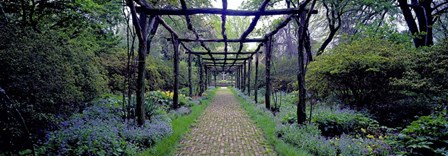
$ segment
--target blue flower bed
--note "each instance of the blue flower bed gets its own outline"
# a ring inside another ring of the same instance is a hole
[[[165,115],[156,115],[152,117],[150,121],[148,119],[143,126],[137,126],[134,120],[124,120],[121,115],[122,111],[119,105],[115,104],[107,104],[108,100],[106,100],[86,109],[81,113],[73,115],[70,119],[61,123],[59,130],[52,132],[47,135],[47,142],[39,150],[42,154],[67,155],[134,155],[139,151],[150,146],[155,143],[155,142],[172,133],[172,128],[170,124],[170,119]]]

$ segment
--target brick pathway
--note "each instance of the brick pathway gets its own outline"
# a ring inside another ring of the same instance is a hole
[[[177,152],[177,155],[181,156],[188,155],[268,155],[275,155],[271,147],[267,145],[261,130],[257,128],[253,122],[240,106],[237,100],[230,91],[229,89],[219,89],[216,94],[213,101],[204,111],[196,123],[192,128],[190,133],[185,136],[180,143],[180,147]]]

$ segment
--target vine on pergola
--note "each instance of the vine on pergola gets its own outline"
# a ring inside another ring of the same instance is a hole
[[[160,24],[171,34],[170,39],[174,48],[174,64],[173,109],[179,108],[178,99],[179,91],[179,48],[181,45],[188,55],[188,78],[189,96],[192,96],[191,66],[192,54],[198,57],[200,81],[200,94],[202,94],[210,81],[208,79],[210,72],[215,73],[215,82],[217,72],[235,73],[236,79],[235,86],[250,95],[250,83],[251,63],[255,54],[255,83],[258,83],[258,69],[259,53],[261,53],[261,47],[264,47],[265,56],[266,76],[265,107],[270,110],[271,80],[270,71],[272,46],[271,42],[273,37],[277,32],[288,24],[291,20],[295,19],[299,26],[299,38],[298,45],[300,54],[310,41],[303,41],[308,38],[306,33],[310,15],[318,12],[314,9],[315,0],[305,0],[297,5],[295,8],[289,8],[290,1],[287,0],[288,8],[284,9],[266,10],[269,0],[264,0],[258,9],[254,11],[248,10],[237,10],[227,9],[227,0],[222,0],[222,8],[188,8],[185,0],[180,0],[181,9],[172,9],[154,8],[148,4],[145,0],[127,0],[127,5],[130,9],[132,20],[139,43],[138,54],[137,85],[137,90],[136,119],[139,124],[143,126],[145,119],[144,112],[145,72],[146,54],[150,51],[149,46],[152,38],[148,40],[148,36],[153,35]],[[199,14],[220,15],[222,21],[221,30],[222,39],[203,39],[196,31],[191,22],[190,16]],[[239,38],[235,39],[228,39],[225,26],[227,16],[254,16],[249,26]],[[249,34],[253,31],[261,16],[271,16],[274,15],[289,15],[276,27],[261,38],[248,38]],[[176,31],[160,17],[167,15],[184,16],[186,21],[188,30],[194,34],[195,38],[181,38]],[[300,96],[305,96],[304,75],[303,67],[303,54],[299,56],[299,69],[298,73],[299,87],[299,98],[298,111],[299,123],[303,123],[306,119],[302,119],[305,115],[305,98]],[[214,51],[207,47],[205,43],[224,43],[224,51]],[[192,51],[185,43],[190,42],[199,43],[205,52]],[[243,52],[243,45],[250,42],[259,44],[255,51]],[[239,43],[238,51],[228,52],[228,43]],[[257,98],[258,85],[255,85],[255,102],[258,102]],[[223,55],[225,58],[214,58],[218,55]],[[312,2],[310,7],[306,10],[306,6]],[[235,57],[230,57],[227,55],[235,55]],[[204,74],[206,75],[206,79],[204,80]]]

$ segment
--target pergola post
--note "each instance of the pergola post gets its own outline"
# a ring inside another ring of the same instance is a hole
[[[255,77],[254,84],[254,97],[255,95],[254,100],[256,105],[258,102],[258,69],[259,57],[258,59],[259,54],[258,53],[254,54],[256,55],[255,60],[256,58],[255,65],[255,75],[254,79]]]
[[[178,42],[177,38],[173,38],[172,43],[173,41],[174,54],[173,58],[174,64],[174,75],[173,98],[173,108],[176,109],[179,107],[179,101],[178,97],[179,93],[179,54],[179,40]]]
[[[147,35],[141,35],[143,36],[139,36],[139,40],[138,59],[138,65],[137,69],[138,69],[137,75],[136,92],[137,96],[136,103],[136,108],[135,112],[138,125],[143,125],[145,122],[145,112],[144,108],[145,102],[145,80],[146,72],[145,67],[147,47]],[[134,22],[135,25],[140,25],[140,28],[145,28],[140,30],[142,34],[146,34],[147,30],[147,17],[146,13],[141,13],[140,16],[140,20],[138,23],[135,19]],[[133,7],[135,6],[131,6],[131,10]]]
[[[244,93],[246,89],[246,85],[247,81],[246,82],[247,78],[247,73],[246,69],[247,71],[246,64],[246,60],[244,60],[243,67],[243,79],[242,92]]]
[[[304,75],[305,76],[304,60],[304,56],[303,52],[304,48],[304,37],[306,33],[305,30],[305,13],[301,13],[303,14],[300,14],[299,24],[298,41],[298,71],[297,75],[298,83],[298,89],[299,93],[298,98],[299,98],[297,106],[297,114],[298,124],[302,124],[305,123],[306,119],[306,115],[305,108],[306,107],[305,102],[306,98],[305,81]]]
[[[253,57],[249,58],[248,65],[248,71],[247,75],[248,73],[248,77],[247,92],[248,96],[250,96],[251,90],[251,86],[250,88],[251,84],[250,85],[251,81],[251,66],[252,58]]]
[[[237,83],[236,84],[236,88],[241,89],[240,87],[241,85],[240,86],[241,82],[241,78],[240,80],[241,73],[240,70],[241,72],[241,67],[238,67],[236,71],[236,77]]]
[[[201,96],[203,92],[203,73],[202,64],[199,56],[198,55],[198,59],[199,65],[198,63],[199,73],[199,86],[198,84],[199,90],[199,96]]]
[[[217,73],[215,71],[213,75],[214,75],[214,86],[216,89],[217,85]]]
[[[192,62],[191,53],[188,53],[188,83],[189,93],[189,97],[192,97],[193,93],[192,82],[192,69],[191,64]]]
[[[204,87],[206,91],[209,85],[209,73],[207,67],[208,66],[204,66],[205,74],[205,86]]]
[[[266,67],[265,69],[266,83],[265,100],[265,105],[268,110],[270,110],[270,105],[271,87],[271,76],[270,72],[271,60],[271,47],[272,37],[268,37],[268,41],[263,45],[267,45],[265,47],[265,56],[266,54],[265,63]]]

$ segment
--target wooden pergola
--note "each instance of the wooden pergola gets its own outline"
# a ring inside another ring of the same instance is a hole
[[[257,10],[237,10],[227,9],[227,0],[222,0],[222,8],[188,8],[185,0],[180,0],[181,9],[168,9],[154,8],[148,4],[143,0],[127,0],[127,5],[130,9],[134,27],[139,41],[138,64],[137,91],[137,106],[136,110],[137,120],[140,124],[144,124],[144,92],[145,58],[150,42],[149,36],[154,35],[159,25],[163,26],[171,35],[170,39],[174,48],[174,85],[173,108],[179,107],[178,103],[179,75],[179,48],[182,47],[188,55],[188,78],[189,96],[192,96],[192,55],[196,55],[199,66],[199,79],[200,93],[203,93],[210,81],[208,76],[212,73],[215,73],[215,82],[217,72],[222,72],[233,73],[236,79],[235,86],[250,96],[251,86],[251,67],[252,61],[255,61],[255,75],[254,100],[258,103],[258,71],[259,57],[262,47],[264,47],[265,57],[265,73],[266,83],[265,102],[266,108],[270,109],[271,83],[271,73],[272,41],[273,36],[281,29],[285,27],[289,22],[295,19],[300,26],[299,33],[299,55],[302,59],[299,59],[299,68],[303,71],[303,54],[300,56],[304,48],[304,41],[310,15],[318,12],[313,10],[315,1],[307,0],[303,1],[293,8],[289,7],[290,2],[287,0],[288,5],[288,9],[265,10],[270,0],[264,0]],[[221,31],[222,38],[216,39],[203,39],[196,31],[191,22],[190,16],[199,14],[209,14],[220,15],[222,20]],[[225,25],[227,16],[254,16],[249,26],[239,38],[231,39],[227,37]],[[261,16],[271,16],[273,15],[285,15],[286,17],[282,22],[271,31],[266,33],[263,38],[248,38],[249,34],[253,31]],[[160,17],[166,15],[184,16],[188,30],[194,34],[195,38],[181,38],[175,30]],[[224,44],[224,51],[214,51],[207,47],[205,43],[217,43]],[[199,43],[205,51],[194,51],[187,47],[188,42]],[[243,45],[250,42],[258,44],[256,50],[243,52]],[[239,47],[237,51],[228,51],[228,43],[239,43]],[[312,4],[309,10],[305,6]],[[300,80],[300,75],[304,73],[299,71],[298,75]],[[223,58],[217,57],[222,55]]]

